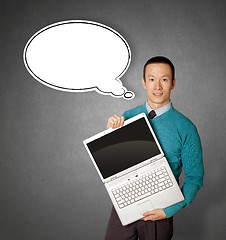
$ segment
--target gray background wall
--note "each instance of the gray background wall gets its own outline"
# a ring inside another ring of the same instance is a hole
[[[1,59],[0,70],[0,124],[1,128],[0,143],[0,239],[9,240],[46,240],[103,239],[111,207],[111,202],[83,146],[82,141],[96,133],[105,129],[108,117],[115,113],[120,114],[124,111],[143,103],[147,99],[141,83],[143,63],[153,55],[165,55],[173,61],[176,67],[177,85],[172,95],[172,102],[177,109],[187,116],[197,125],[202,141],[206,176],[203,189],[199,192],[194,202],[189,208],[179,211],[175,216],[175,240],[200,239],[223,239],[225,235],[226,210],[225,173],[225,132],[226,128],[225,99],[226,84],[225,51],[226,28],[225,1],[196,1],[175,0],[167,1],[135,1],[73,0],[55,1],[51,0],[31,1],[2,0],[0,4],[0,55]],[[126,38],[132,50],[132,61],[130,67],[122,79],[126,88],[136,93],[136,97],[131,101],[100,95],[96,92],[82,93],[65,93],[44,86],[31,77],[24,67],[22,56],[24,46],[29,38],[38,30],[52,23],[71,19],[84,19],[100,22],[113,28]]]

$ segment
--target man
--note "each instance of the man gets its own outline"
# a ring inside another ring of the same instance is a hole
[[[122,226],[116,212],[113,207],[109,221],[105,240],[135,240],[139,238],[139,240],[167,240],[172,238],[173,232],[173,215],[180,209],[188,206],[193,201],[198,190],[202,187],[204,174],[201,145],[199,136],[196,128],[192,122],[174,108],[170,100],[170,95],[176,84],[175,71],[174,66],[170,60],[164,57],[158,56],[148,60],[144,66],[143,73],[142,83],[147,95],[147,101],[142,105],[128,111],[124,112],[122,116],[114,115],[108,119],[107,128],[116,128],[124,125],[124,121],[142,112],[146,113],[160,143],[177,181],[179,182],[179,177],[182,170],[182,165],[184,168],[185,178],[182,190],[185,200],[167,208],[161,209],[157,209],[144,213],[144,219],[126,226]]]

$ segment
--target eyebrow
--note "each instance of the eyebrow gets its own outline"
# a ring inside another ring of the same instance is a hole
[[[164,76],[160,76],[163,77],[171,77],[168,75],[162,75]],[[146,77],[156,77],[153,75],[149,75]]]

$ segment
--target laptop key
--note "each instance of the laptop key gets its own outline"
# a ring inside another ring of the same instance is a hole
[[[137,180],[133,180],[130,184],[126,184],[122,185],[119,187],[112,190],[114,196],[118,204],[119,208],[121,208],[125,207],[151,195],[156,194],[162,191],[167,188],[168,188],[174,185],[173,184],[171,180],[165,167],[161,167],[160,169],[155,170],[152,172],[144,175],[144,176],[137,178]]]

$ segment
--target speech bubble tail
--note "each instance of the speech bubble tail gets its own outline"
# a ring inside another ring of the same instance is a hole
[[[135,94],[131,91],[126,91],[123,96],[124,99],[128,100],[132,100],[135,96]]]

